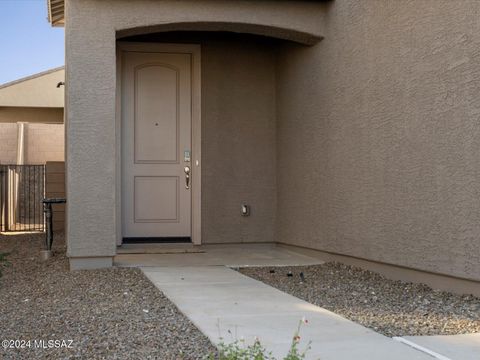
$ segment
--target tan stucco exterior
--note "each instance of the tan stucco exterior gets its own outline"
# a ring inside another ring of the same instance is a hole
[[[202,49],[202,161],[204,165],[202,175],[202,228],[204,243],[249,242],[274,242],[274,224],[276,209],[276,173],[275,78],[275,59],[272,46],[264,43],[254,42],[242,44],[242,38],[219,41],[201,41]],[[249,217],[240,217],[240,207],[242,203],[250,204],[252,213]]]
[[[478,50],[480,27],[477,17],[480,5],[476,0],[464,1],[462,6],[448,0],[402,1],[369,1],[339,0],[330,2],[300,1],[125,1],[69,0],[66,5],[67,144],[68,250],[75,268],[110,265],[118,233],[120,147],[116,73],[116,38],[168,30],[225,30],[273,36],[298,42],[277,41],[263,46],[251,40],[220,42],[192,37],[192,43],[202,43],[202,220],[202,232],[207,242],[276,241],[374,261],[480,281],[478,237],[480,233],[478,116],[480,109]],[[239,217],[239,202],[248,202],[256,196],[251,219]]]
[[[45,194],[46,198],[65,198],[65,163],[62,161],[48,161],[45,165]],[[52,219],[54,231],[64,231],[65,227],[65,204],[53,204],[52,207],[53,215]]]
[[[120,139],[114,135],[119,132],[116,101],[116,37],[138,34],[140,28],[142,33],[176,28],[178,23],[188,24],[189,30],[196,28],[202,30],[222,27],[226,22],[231,30],[238,29],[245,31],[250,28],[253,33],[270,34],[284,38],[291,38],[310,43],[321,38],[321,9],[316,3],[306,2],[300,8],[296,2],[273,2],[269,1],[249,2],[209,1],[165,1],[161,3],[148,1],[78,1],[74,0],[66,2],[66,63],[67,101],[66,105],[67,119],[67,223],[68,251],[71,258],[112,257],[116,251],[115,245],[119,235],[120,179],[118,171],[120,166]],[[222,229],[202,229],[202,231],[221,233]],[[84,261],[98,265],[98,259]],[[237,208],[235,217],[239,217],[240,209],[240,203]],[[271,214],[266,219],[272,224]],[[252,19],[252,10],[256,15]],[[76,267],[80,261],[75,260]]]
[[[14,123],[19,122],[42,123],[63,123],[64,111],[63,107],[59,108],[37,107],[0,107],[0,123]]]
[[[0,85],[0,109],[3,107],[17,107],[46,108],[64,108],[64,91],[63,87],[57,87],[58,83],[64,82],[65,76],[65,72],[64,67],[56,68],[8,83]]]
[[[278,129],[278,239],[282,242],[367,259],[466,278],[480,280],[480,201],[480,148],[480,88],[477,83],[480,75],[478,46],[480,42],[480,2],[473,0],[459,3],[450,1],[338,1],[330,3],[325,20],[325,39],[315,47],[285,46],[280,53],[277,79]]]
[[[43,164],[47,161],[64,161],[64,90],[59,84],[64,82],[65,76],[64,68],[60,67],[39,73],[1,85],[0,86],[0,163],[7,164],[17,164],[20,160],[25,164]],[[23,136],[19,136],[19,131],[23,132]]]
[[[38,123],[4,123],[0,122],[0,164],[18,164],[18,159],[23,159],[23,164],[34,165],[44,164],[49,161],[64,161],[64,127],[63,123],[58,124]],[[22,131],[23,136],[19,137],[19,131]]]

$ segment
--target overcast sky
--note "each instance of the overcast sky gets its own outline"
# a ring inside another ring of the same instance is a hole
[[[64,65],[64,28],[52,28],[48,22],[46,0],[0,0],[0,84],[11,81],[59,66]]]

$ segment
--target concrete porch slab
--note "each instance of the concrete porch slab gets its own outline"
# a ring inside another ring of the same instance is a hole
[[[200,246],[196,246],[190,243],[189,244],[175,243],[146,243],[144,244],[141,243],[137,244],[124,244],[121,246],[117,247],[117,254],[164,254],[187,253],[201,253],[206,252]]]
[[[474,334],[451,335],[435,336],[407,336],[403,338],[430,350],[452,360],[476,360],[480,359],[480,333]]]
[[[307,354],[307,359],[338,360],[385,360],[432,360],[430,356],[397,342],[324,309],[313,305],[239,273],[224,266],[182,266],[180,267],[143,267],[142,270],[151,281],[203,332],[216,344],[222,336],[227,343],[242,337],[250,343],[258,336],[263,344],[279,359],[287,353],[296,327],[304,315],[310,323],[301,327],[301,349],[311,341],[311,349]]]
[[[159,252],[162,247],[167,250],[175,247],[162,245],[146,247],[144,254],[128,253],[130,254],[120,253],[114,258],[114,265],[118,266],[133,267],[141,266],[146,267],[196,266],[213,266],[221,265],[233,267],[260,266],[283,266],[306,265],[322,264],[324,262],[313,256],[313,251],[311,256],[290,250],[272,243],[257,244],[223,244],[195,246],[197,252],[188,252],[176,253],[173,251],[164,254],[151,252]],[[155,251],[151,249],[158,249]]]

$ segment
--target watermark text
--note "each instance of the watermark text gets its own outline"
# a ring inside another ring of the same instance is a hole
[[[3,339],[2,342],[2,347],[5,349],[55,349],[66,348],[70,349],[73,348],[73,340],[69,339]]]

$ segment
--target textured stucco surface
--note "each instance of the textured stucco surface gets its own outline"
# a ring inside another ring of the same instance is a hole
[[[45,169],[45,196],[48,198],[66,198],[65,189],[65,163],[62,161],[47,161]],[[53,231],[64,231],[65,225],[65,204],[52,204],[53,216]]]
[[[199,24],[198,30],[206,30],[205,25],[231,23],[256,26],[255,31],[286,29],[287,34],[308,33],[326,39],[311,47],[291,43],[282,45],[276,60],[276,162],[269,149],[250,169],[260,169],[270,157],[276,165],[277,198],[276,241],[448,275],[480,280],[480,249],[478,245],[480,230],[480,162],[478,158],[480,147],[480,66],[480,3],[475,0],[457,2],[446,0],[365,1],[339,0],[329,3],[285,1],[123,1],[70,0],[67,4],[66,46],[67,69],[67,135],[68,249],[70,256],[110,256],[114,254],[119,208],[119,137],[115,114],[115,39],[117,35],[179,28],[171,24]],[[212,90],[203,100],[204,136],[209,142],[203,160],[217,160],[217,164],[203,163],[205,225],[202,234],[213,241],[239,232],[244,240],[253,239],[259,229],[257,222],[244,227],[237,216],[237,202],[267,187],[260,176],[256,190],[244,190],[252,184],[234,167],[243,161],[237,142],[246,141],[250,148],[246,155],[266,151],[244,135],[249,131],[261,133],[263,138],[270,139],[270,121],[255,123],[249,119],[252,98],[244,89],[256,95],[257,89],[247,88],[247,68],[235,64],[236,54],[213,49],[207,56],[233,71],[233,77],[243,86],[226,89],[228,78],[219,76],[217,69],[202,65],[212,76],[205,80]],[[270,90],[265,82],[270,72],[263,72],[259,90],[259,99],[269,99]],[[248,104],[242,107],[225,90],[244,97]],[[236,195],[226,196],[229,181],[236,180]],[[254,52],[264,68],[268,57],[257,48]],[[229,148],[218,137],[231,135],[234,147]],[[220,152],[225,150],[238,161],[230,164]],[[264,120],[270,112],[257,104]],[[231,211],[234,217],[221,219]],[[258,59],[250,57],[246,61],[254,63]]]
[[[29,165],[38,164],[44,164],[48,161],[64,161],[64,124],[24,123],[24,163]],[[18,125],[15,123],[0,123],[0,163],[5,164],[17,164],[17,159]]]
[[[277,90],[278,118],[278,239],[282,242],[449,275],[480,280],[480,163],[479,159],[480,149],[480,2],[474,0],[458,2],[446,0],[398,1],[355,1],[339,0],[331,3],[325,17],[325,39],[314,47],[286,46],[281,53],[278,64]]]
[[[64,104],[64,87],[57,87],[57,83],[65,81],[65,71],[63,67],[53,69],[24,78],[5,84],[0,85],[0,106],[29,107],[63,108]]]
[[[275,159],[276,155],[275,112],[275,56],[271,46],[264,44],[229,40],[231,41],[207,42],[202,43],[202,232],[202,241],[207,243],[244,242],[268,242],[275,241],[273,237],[276,208],[276,172]],[[242,217],[240,212],[242,202],[251,205],[251,216]]]
[[[263,33],[271,32],[283,37],[294,36],[299,33],[308,34],[313,38],[320,38],[322,29],[321,8],[316,2],[281,1],[214,1],[210,0],[194,1],[125,1],[70,0],[66,4],[66,106],[67,120],[66,124],[67,142],[67,228],[68,252],[70,256],[114,256],[118,228],[120,200],[118,170],[120,158],[118,154],[120,137],[116,126],[115,107],[116,73],[115,69],[116,55],[115,41],[117,34],[134,34],[139,28],[148,33],[148,27],[169,26],[173,23],[197,23],[203,28],[206,23],[233,23],[244,31],[250,28]],[[212,103],[210,111],[217,111]]]
[[[0,164],[16,164],[17,140],[17,123],[0,123]]]
[[[56,162],[64,162],[64,141],[65,137],[64,130],[64,124],[51,124],[31,123],[27,125],[25,148],[25,164],[44,164],[49,161]]]
[[[61,108],[37,107],[0,107],[0,123],[14,123],[18,122],[41,123],[63,123],[63,115],[64,111],[63,107]]]

